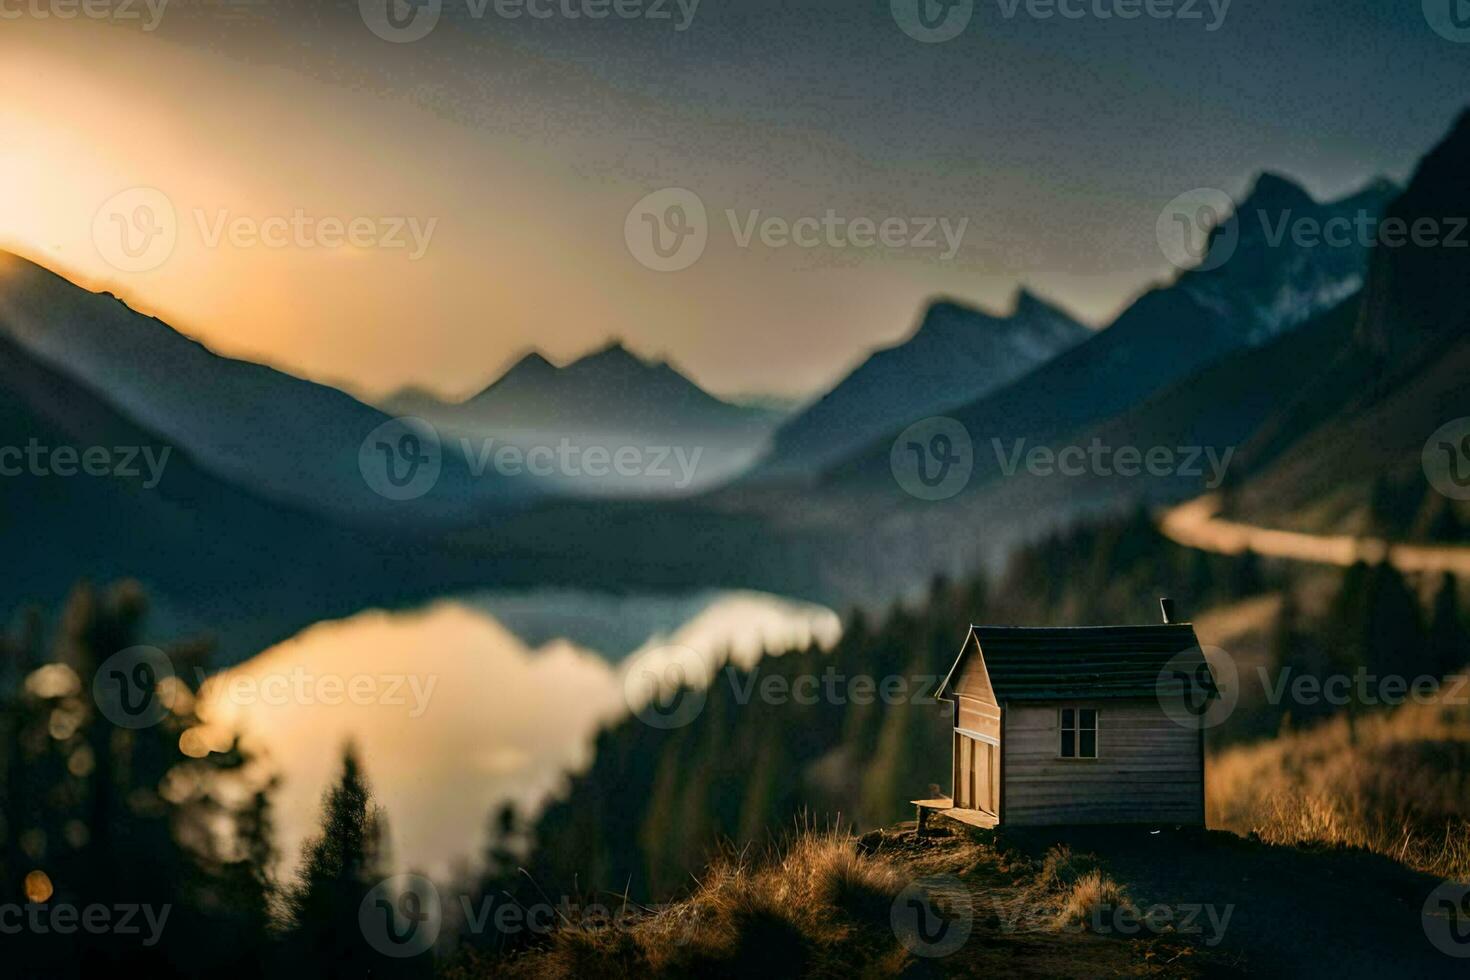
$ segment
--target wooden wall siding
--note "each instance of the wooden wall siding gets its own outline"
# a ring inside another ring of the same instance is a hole
[[[1000,709],[966,696],[958,696],[956,699],[957,709],[956,728],[1000,740]]]
[[[1149,823],[1202,824],[1204,820],[1201,789],[1203,776],[1197,733],[1170,721],[1155,701],[1101,701],[1066,702],[1067,706],[1095,708],[1099,711],[1098,759],[1059,759],[1058,704],[1010,705],[1006,709],[1002,749],[1004,756],[1004,821],[1011,826],[1100,823]]]
[[[962,670],[953,683],[953,692],[990,705],[998,704],[984,664],[984,659],[978,648],[978,642],[972,633],[968,639],[963,659]]]

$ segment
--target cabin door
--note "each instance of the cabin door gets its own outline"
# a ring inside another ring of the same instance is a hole
[[[997,770],[996,765],[996,746],[992,743],[957,733],[955,786],[956,790],[956,807],[983,810],[992,814],[996,813]]]

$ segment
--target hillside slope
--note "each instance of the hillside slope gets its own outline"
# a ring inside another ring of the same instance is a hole
[[[1065,436],[1128,411],[1233,352],[1266,343],[1335,307],[1362,286],[1367,262],[1366,247],[1305,248],[1288,237],[1275,242],[1267,229],[1282,216],[1311,217],[1324,222],[1333,217],[1378,214],[1392,194],[1392,186],[1379,182],[1339,202],[1317,203],[1292,183],[1270,174],[1262,176],[1231,219],[1238,233],[1228,238],[1218,230],[1205,265],[1143,295],[1107,328],[997,392],[947,413],[965,426],[974,441],[983,444],[992,437],[1040,442]],[[881,486],[888,478],[890,441],[882,440],[825,474],[824,484]],[[969,492],[1004,474],[996,459],[988,452],[977,452]]]
[[[531,487],[490,474],[473,475],[464,456],[446,442],[439,482],[432,492],[414,501],[389,500],[372,490],[358,466],[365,440],[389,417],[334,388],[304,380],[266,366],[221,356],[157,319],[135,311],[111,294],[93,293],[26,259],[0,252],[0,333],[43,363],[96,392],[151,431],[189,452],[199,465],[252,493],[332,517],[373,524],[436,523],[470,519],[491,509],[513,506],[530,495]]]
[[[1265,845],[1223,833],[1133,830],[975,832],[943,821],[928,837],[917,837],[911,824],[853,839],[834,834],[801,837],[761,858],[723,859],[699,877],[691,897],[647,913],[626,914],[613,926],[571,920],[537,948],[503,963],[466,957],[451,976],[609,977],[902,975],[923,977],[1280,976],[1329,975],[1342,977],[1461,976],[1461,962],[1432,945],[1420,913],[1439,881],[1368,853]]]
[[[1366,289],[1351,338],[1282,407],[1242,451],[1242,461],[1253,477],[1232,497],[1230,515],[1255,523],[1314,531],[1365,532],[1387,519],[1389,534],[1422,531],[1414,522],[1429,518],[1414,511],[1427,504],[1446,505],[1428,492],[1423,461],[1425,442],[1444,424],[1470,416],[1470,304],[1463,288],[1470,279],[1470,247],[1415,244],[1411,238],[1400,245],[1375,248]],[[1424,159],[1405,192],[1384,215],[1410,228],[1425,220],[1448,232],[1458,222],[1465,245],[1470,246],[1470,232],[1463,230],[1470,217],[1470,114],[1465,112],[1447,138]],[[1463,523],[1470,514],[1461,503],[1455,504]],[[1384,497],[1403,497],[1402,503],[1383,503]]]
[[[302,598],[319,610],[338,608],[355,583],[371,576],[371,564],[359,564],[370,543],[321,519],[245,492],[200,467],[186,451],[132,421],[90,390],[41,363],[0,334],[0,447],[37,447],[37,464],[6,458],[8,472],[0,482],[0,548],[15,564],[17,575],[1,599],[5,604],[56,601],[83,575],[102,582],[119,577],[139,578],[161,605],[160,630],[225,630],[226,659],[254,651],[252,643],[276,637],[285,624],[309,622]],[[94,449],[106,451],[112,470],[89,476],[55,454],[60,448],[83,455]]]
[[[873,354],[820,399],[776,430],[770,453],[749,477],[753,480],[814,475],[827,465],[884,434],[918,420],[979,398],[1018,378],[1090,336],[1091,332],[1058,308],[1023,290],[1009,316],[994,316],[949,300],[936,301],[926,310],[915,333],[904,342]]]

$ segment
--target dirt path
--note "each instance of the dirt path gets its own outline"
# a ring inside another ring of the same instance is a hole
[[[1215,974],[1222,965],[1245,974],[1277,977],[1328,976],[1337,978],[1466,977],[1466,960],[1449,956],[1430,941],[1422,919],[1424,905],[1439,880],[1367,852],[1347,849],[1271,846],[1217,831],[1207,833],[1134,831],[1092,827],[1065,832],[1013,834],[1024,849],[1037,853],[1055,839],[1065,840],[1075,853],[1094,853],[1139,906],[1162,905],[1182,926],[1189,911],[1204,908],[1188,928],[1197,934],[1205,974]]]
[[[1176,507],[1164,516],[1160,524],[1162,533],[1180,545],[1221,554],[1237,555],[1249,551],[1261,556],[1345,567],[1359,560],[1375,563],[1385,559],[1403,572],[1451,572],[1457,575],[1470,575],[1470,547],[1417,545],[1386,542],[1382,539],[1344,535],[1318,535],[1272,529],[1225,520],[1217,516],[1218,498],[1205,496]]]

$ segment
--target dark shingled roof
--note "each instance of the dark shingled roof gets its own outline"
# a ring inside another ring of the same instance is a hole
[[[997,702],[1113,698],[1152,698],[1164,693],[1183,693],[1186,678],[1212,698],[1219,693],[1191,624],[1185,624],[1052,628],[971,626],[971,634],[977,641]],[[969,641],[938,691],[941,698],[950,696],[951,682],[959,677],[961,666],[975,648]]]

